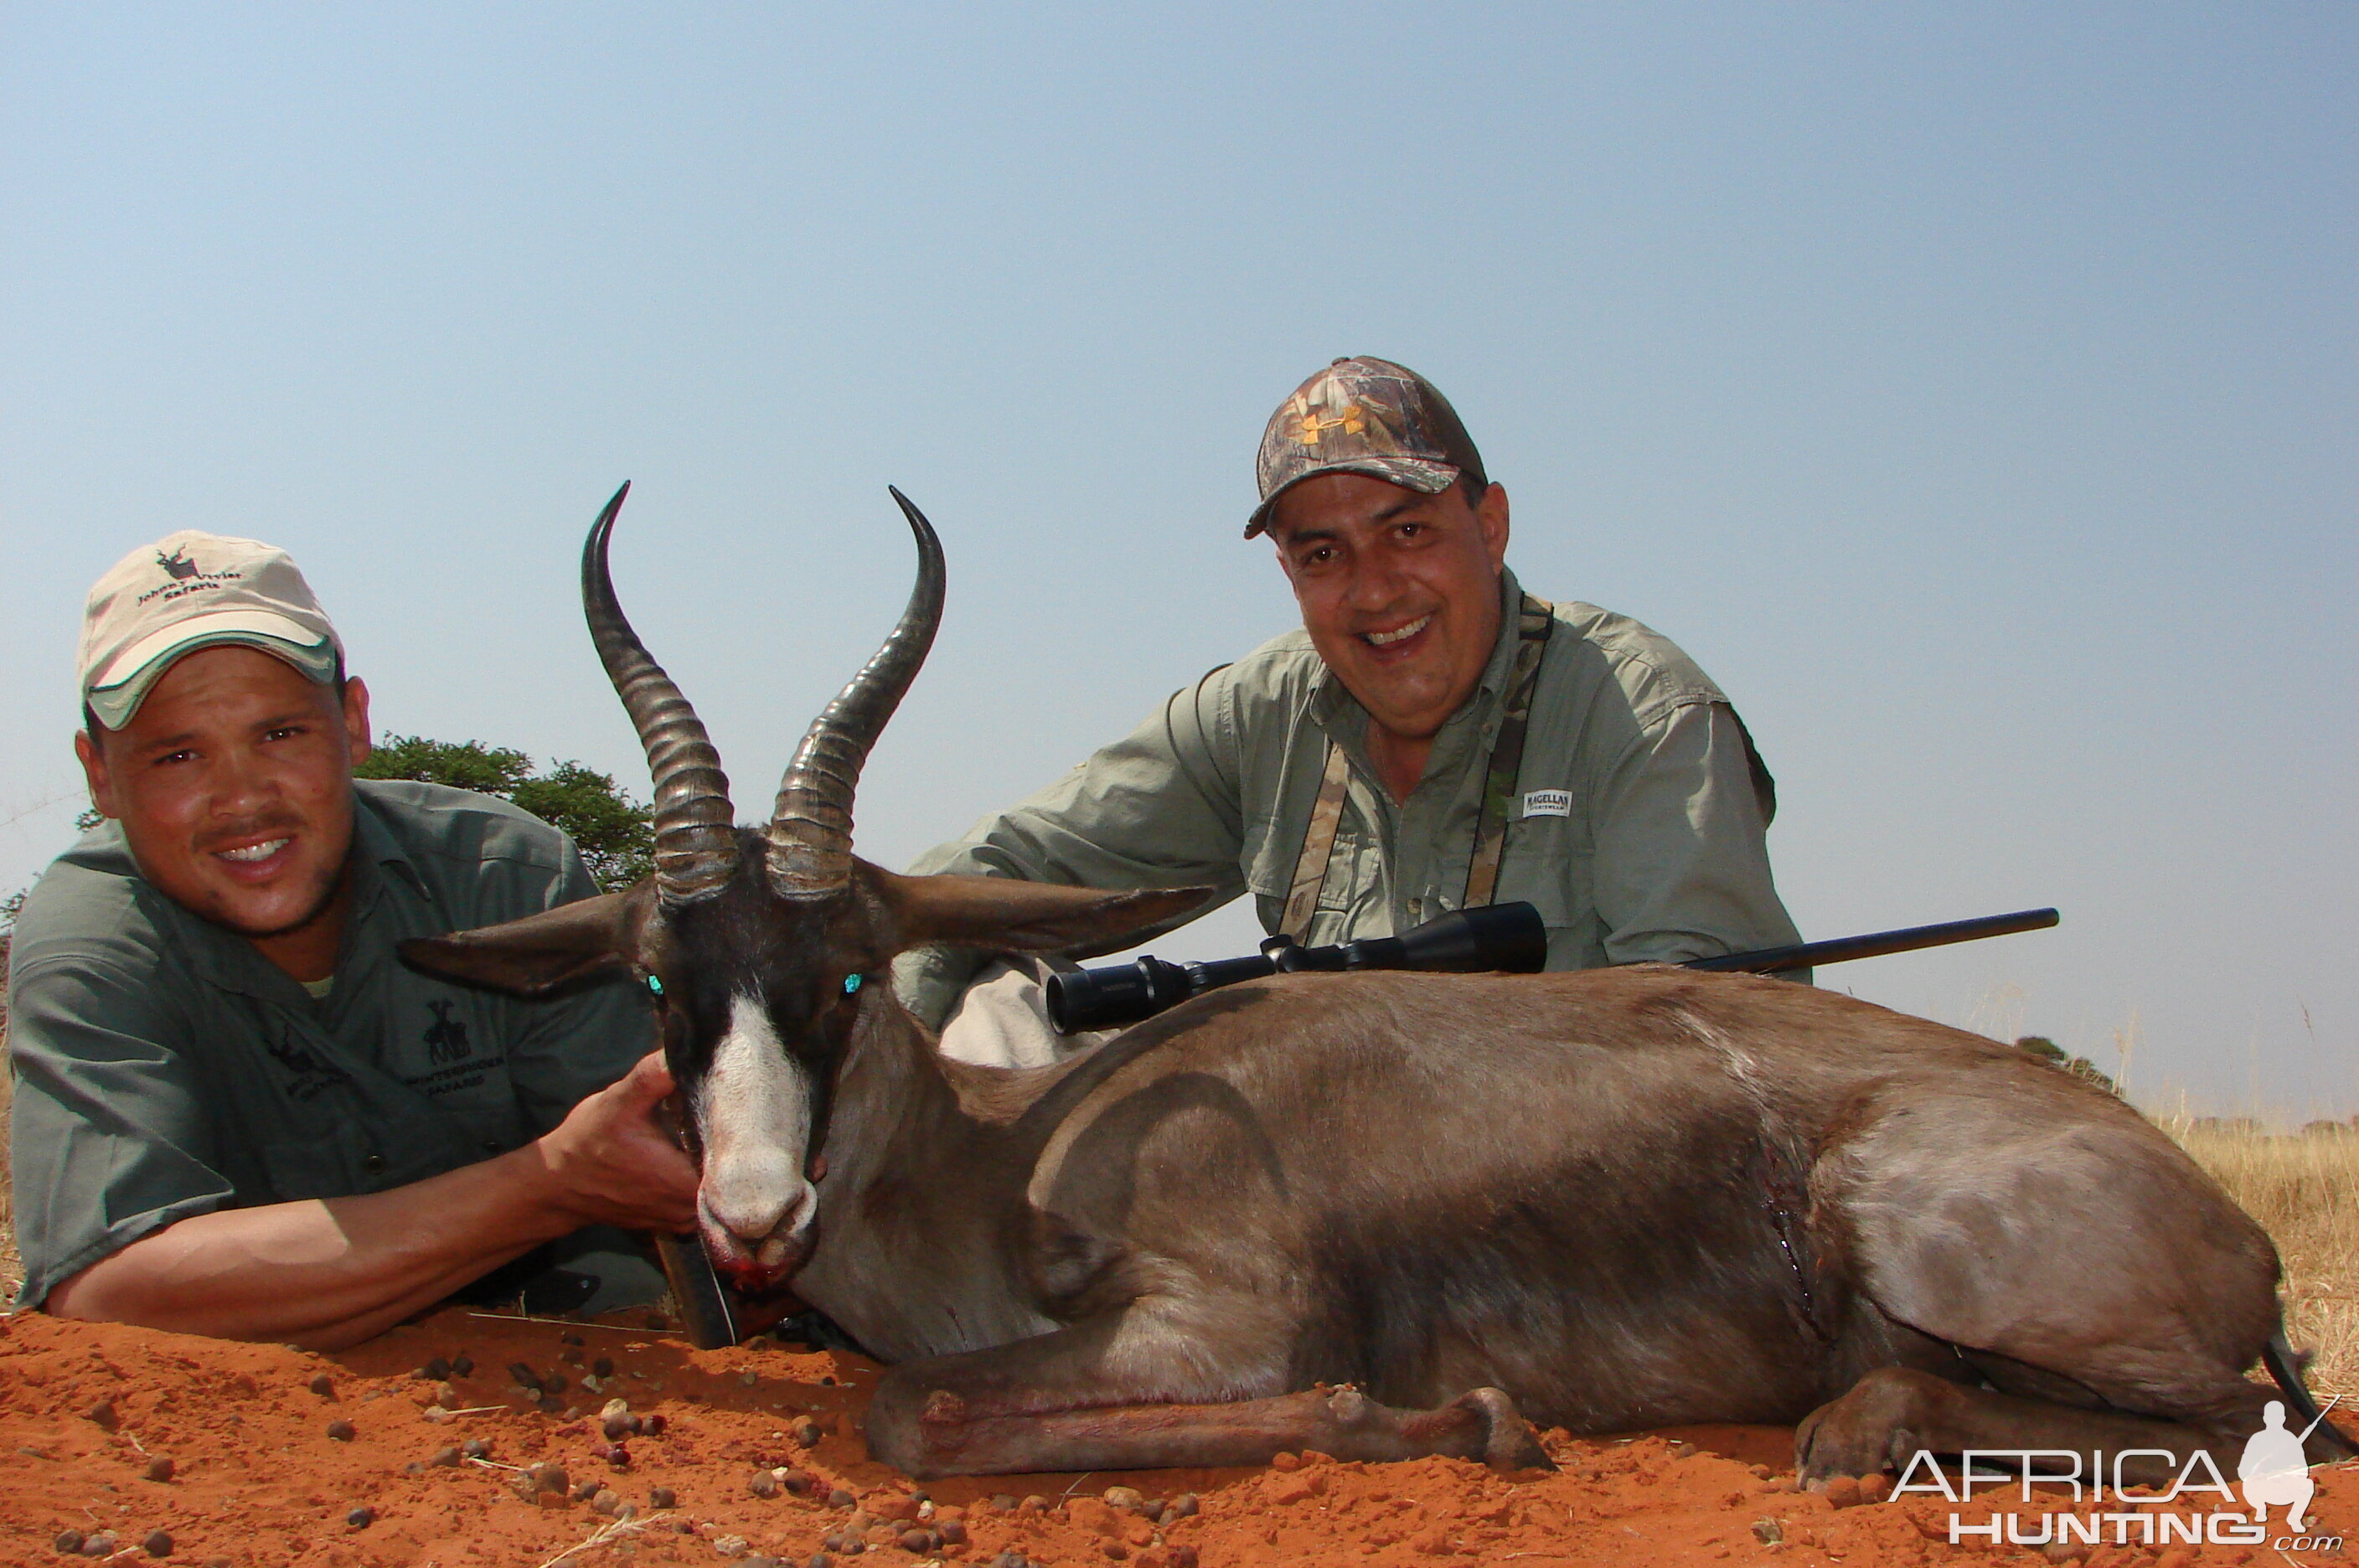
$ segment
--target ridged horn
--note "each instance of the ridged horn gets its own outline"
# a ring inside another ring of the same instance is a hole
[[[940,622],[946,573],[940,542],[925,517],[897,488],[887,487],[914,531],[919,558],[916,585],[897,625],[864,667],[812,723],[786,771],[767,829],[766,866],[774,890],[788,895],[819,895],[846,887],[851,876],[853,806],[860,773],[871,748],[923,663]]]
[[[672,903],[716,888],[727,881],[738,860],[728,781],[705,729],[679,689],[648,654],[622,611],[611,581],[607,553],[612,528],[631,485],[626,481],[600,513],[586,540],[582,563],[582,592],[586,620],[599,656],[646,749],[653,779],[656,878],[663,899]]]

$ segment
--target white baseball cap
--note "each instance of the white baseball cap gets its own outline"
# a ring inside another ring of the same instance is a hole
[[[309,585],[287,551],[257,541],[183,529],[125,556],[96,583],[87,600],[79,663],[82,700],[106,728],[119,729],[128,723],[153,685],[174,660],[199,648],[227,644],[253,647],[281,659],[316,682],[332,681],[342,657],[342,643]]]

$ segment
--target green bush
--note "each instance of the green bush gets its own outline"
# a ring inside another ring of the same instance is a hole
[[[2119,1094],[2119,1089],[2111,1078],[2094,1066],[2087,1058],[2072,1056],[2046,1037],[2031,1036],[2018,1038],[2015,1042],[2018,1050],[2060,1070],[2068,1072],[2110,1093]]]
[[[521,751],[472,741],[450,744],[419,736],[386,736],[355,771],[356,778],[416,779],[474,790],[506,800],[566,832],[577,844],[593,878],[606,891],[626,887],[652,870],[653,838],[650,809],[627,797],[610,777],[572,760],[555,763],[545,774],[534,774],[532,759]]]

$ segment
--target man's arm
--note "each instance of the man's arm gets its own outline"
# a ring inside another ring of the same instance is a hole
[[[958,873],[1123,890],[1206,885],[1217,889],[1206,909],[1242,893],[1243,822],[1233,716],[1227,712],[1229,671],[1225,668],[1177,692],[1129,736],[1099,751],[1053,784],[1006,811],[985,818],[963,838],[930,850],[909,867],[918,874]],[[895,966],[896,985],[906,1005],[936,1027],[983,957],[937,949],[907,953]],[[1139,931],[1142,942],[1168,926]],[[1196,918],[1201,909],[1169,924]]]
[[[1799,938],[1775,890],[1766,845],[1767,805],[1754,776],[1752,753],[1734,711],[1723,702],[1682,702],[1646,725],[1602,780],[1593,803],[1595,851],[1594,884],[1596,909],[1606,929],[1605,953],[1610,963],[1674,962],[1794,942]]]
[[[556,1128],[521,1149],[403,1187],[367,1195],[216,1211],[182,1219],[82,1269],[49,1290],[47,1308],[60,1316],[122,1322],[218,1337],[289,1341],[317,1349],[336,1349],[369,1338],[529,1247],[592,1223],[682,1231],[693,1228],[697,1172],[655,1122],[652,1107],[674,1086],[658,1052],[644,1059],[621,1081],[582,1102]]]

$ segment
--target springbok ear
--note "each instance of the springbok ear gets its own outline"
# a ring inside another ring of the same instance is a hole
[[[624,964],[626,940],[635,922],[634,889],[601,895],[509,922],[440,937],[405,940],[397,945],[400,957],[411,966],[435,975],[527,997],[538,996],[567,984]]]
[[[1202,907],[1214,890],[1204,887],[1127,892],[1114,892],[996,877],[948,875],[908,877],[878,871],[878,891],[896,915],[904,947],[935,943],[1034,951],[1068,951],[1077,957],[1118,950],[1142,929],[1171,922]]]

